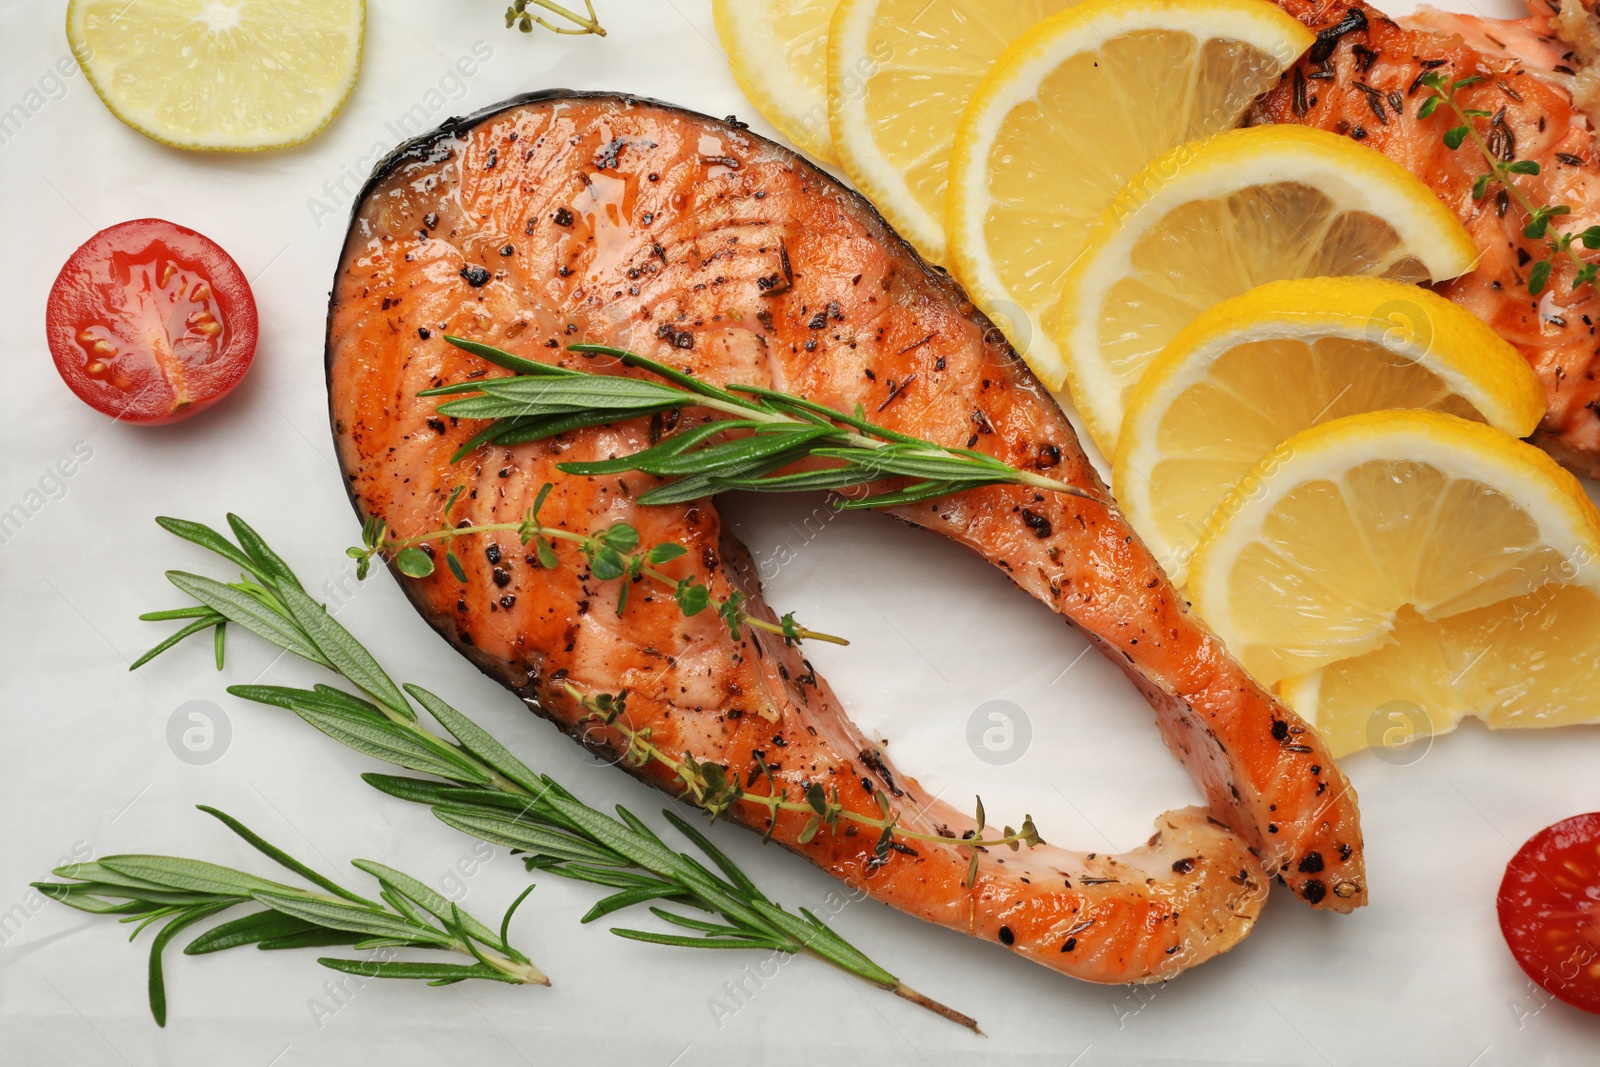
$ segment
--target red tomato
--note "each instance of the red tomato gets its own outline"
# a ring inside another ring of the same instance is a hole
[[[201,411],[228,393],[242,378],[253,359],[258,337],[257,311],[248,281],[234,260],[215,243],[192,229],[154,218],[124,222],[100,231],[73,254],[59,273],[49,296],[46,327],[50,351],[62,379],[79,398],[99,411],[123,421],[151,425],[176,421]]]
[[[1536,982],[1554,996],[1580,1009],[1600,1014],[1600,813],[1588,813],[1559,822],[1533,836],[1509,863],[1498,896],[1498,912],[1503,934],[1520,967]]]

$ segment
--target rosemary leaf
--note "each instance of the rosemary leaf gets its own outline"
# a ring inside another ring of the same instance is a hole
[[[324,666],[332,665],[293,622],[267,607],[251,595],[233,587],[206,577],[179,571],[169,571],[166,576],[172,584],[233,622],[279,647]]]
[[[252,896],[259,903],[273,910],[322,927],[373,936],[398,939],[410,943],[426,943],[447,947],[452,944],[452,938],[440,931],[408,920],[352,905],[270,892],[258,892]]]
[[[407,898],[436,918],[443,920],[451,919],[451,902],[416,879],[392,868],[374,861],[357,859],[351,862],[354,866],[371,875],[382,884]],[[509,947],[492,931],[471,916],[462,914],[460,918],[462,929],[473,938],[500,951],[507,951]]]
[[[598,900],[579,921],[586,924],[619,910],[652,900],[681,898],[684,894],[681,889],[666,883],[653,886],[644,886],[624,890]]]
[[[813,442],[837,435],[830,427],[802,426],[768,427],[743,437],[642,464],[637,463],[640,453],[628,458],[636,462],[634,469],[659,477],[677,477],[690,474],[703,474],[715,478],[723,472],[748,469],[752,464],[769,462],[782,458],[786,464],[813,454],[823,453],[806,447]],[[565,465],[558,464],[557,469],[565,471]]]
[[[868,436],[905,444],[928,446],[928,442],[872,423],[860,416],[836,410],[795,395],[748,385],[736,385],[731,387],[735,391],[757,397],[776,407],[787,409],[797,409],[828,421],[848,426]]]
[[[693,394],[715,400],[748,407],[752,410],[758,409],[729,391],[701,380],[661,362],[628,350],[606,345],[587,343],[580,343],[569,346],[567,350],[587,355],[606,355],[617,359],[625,364],[647,370]]]
[[[749,937],[746,933],[738,928],[723,924],[707,922],[676,914],[657,907],[650,907],[648,910],[662,920],[686,928],[696,930],[713,937]]]
[[[752,899],[768,900],[752,880],[700,831],[670,809],[663,809],[662,814],[677,830],[692,841],[698,849],[711,858],[732,883]]]
[[[387,885],[381,885],[379,896],[392,909],[403,916],[417,923],[426,925],[431,923],[427,913],[403,894]],[[367,942],[363,941],[361,946],[366,947]],[[392,939],[372,939],[376,940],[394,940]]]
[[[318,886],[350,901],[371,908],[377,908],[377,904],[327,878],[264,839],[233,817],[218,809],[204,804],[196,806],[199,810],[219,820],[230,830],[258,851],[280,865]]]
[[[256,565],[250,557],[215,530],[203,523],[163,516],[158,516],[155,520],[162,528],[175,535],[200,546],[228,560],[245,571],[253,571]]]
[[[695,937],[613,927],[610,932],[626,939],[668,946],[719,949],[740,949],[763,948],[775,951],[793,951],[787,946],[776,939]]]
[[[585,881],[618,889],[659,887],[676,884],[648,873],[643,873],[629,861],[619,856],[615,858],[612,866],[590,866],[590,862],[564,861],[548,857],[537,857],[529,855],[524,861],[532,868],[549,870],[569,879]],[[679,891],[687,892],[678,886]]]
[[[378,790],[403,800],[428,806],[474,806],[520,813],[527,811],[529,806],[528,798],[478,787],[461,786],[372,772],[361,775],[364,781]]]
[[[86,862],[66,865],[53,869],[52,873],[57,877],[87,882],[101,883],[117,887],[145,890],[159,890],[167,888],[165,884],[130,875],[112,869],[97,861]]]
[[[550,803],[580,825],[596,840],[654,873],[679,880],[696,895],[733,921],[758,929],[768,926],[752,907],[756,902],[741,901],[723,885],[705,875],[682,856],[658,845],[619,822],[581,804],[561,798],[552,798]]]
[[[433,809],[436,817],[447,825],[489,842],[535,854],[569,860],[605,863],[611,856],[590,843],[560,832],[513,819],[503,818],[498,815],[455,808],[437,807]]]
[[[101,866],[113,872],[128,875],[164,888],[242,898],[247,898],[258,892],[294,892],[290,887],[259,877],[203,861],[156,855],[131,854],[106,857],[100,861]]]
[[[162,956],[165,948],[183,929],[233,906],[233,901],[194,908],[180,914],[165,926],[152,942],[148,968],[148,997],[153,1017],[160,1027],[166,1027],[167,1005],[164,983]]]
[[[412,770],[458,781],[486,784],[491,780],[466,761],[450,759],[435,748],[427,746],[412,735],[386,723],[382,725],[366,723],[302,706],[291,709],[300,717],[325,734],[350,748],[377,759]]]
[[[138,616],[139,621],[166,621],[201,618],[220,618],[219,613],[209,607],[203,605],[194,607],[171,609],[145,613]]]
[[[317,962],[323,966],[337,971],[370,978],[426,980],[433,984],[451,984],[467,979],[481,979],[513,984],[519,984],[517,980],[485,964],[450,964],[329,958],[319,958]]]
[[[209,629],[222,623],[224,619],[216,613],[208,611],[207,615],[187,624],[144,653],[129,666],[129,671],[136,670],[193,634]]]
[[[815,921],[796,917],[769,903],[758,901],[752,904],[768,922],[812,951],[828,959],[842,968],[887,988],[892,988],[897,982],[896,978],[839,938]]]
[[[360,940],[360,935],[347,932],[318,928],[301,933],[294,933],[261,941],[257,947],[264,951],[278,951],[346,945],[356,946]]]
[[[986,457],[981,458],[965,455],[931,453],[923,449],[902,445],[888,445],[864,458],[859,450],[836,448],[819,448],[812,451],[814,456],[859,463],[867,470],[876,472],[879,477],[898,476],[935,479],[955,483],[969,481],[983,483],[1006,478],[1013,472],[1003,466],[995,464]]]
[[[203,955],[242,946],[316,932],[322,932],[322,928],[300,919],[270,910],[264,910],[224,923],[210,929],[189,943],[183,950],[185,955]]]
[[[949,495],[956,488],[951,483],[931,482],[919,486],[899,491],[879,494],[860,499],[853,499],[840,502],[837,506],[842,510],[863,510],[894,506],[904,506],[919,503]],[[969,484],[959,488],[976,488],[977,486]]]
[[[443,700],[422,687],[408,683],[403,688],[447,729],[465,749],[510,781],[535,795],[542,793],[544,788],[537,775],[495,739],[470,719]]]
[[[580,373],[548,364],[527,360],[489,345],[446,334],[445,340],[452,345],[473,354],[486,361],[519,374],[556,377],[563,376],[576,376]]]
[[[243,519],[232,513],[228,513],[226,518],[240,546],[253,563],[249,569],[258,577],[274,588],[286,586],[301,588],[300,582],[289,567]]]
[[[415,712],[399,689],[365,648],[319,604],[313,600],[296,584],[279,591],[287,612],[310,639],[329,664],[386,707],[409,719],[415,719]]]
[[[793,492],[835,490],[865,484],[878,480],[879,475],[871,471],[853,467],[832,467],[780,475],[770,475],[762,477],[721,477],[716,480],[716,488],[722,490],[738,490],[758,492]]]
[[[581,412],[573,414],[548,416],[523,420],[514,419],[492,424],[489,430],[495,431],[490,440],[497,445],[513,445],[538,441],[577,429],[606,424],[614,419],[607,413]],[[464,447],[451,459],[453,463],[475,450]]]
[[[320,686],[313,690],[261,685],[236,685],[228,688],[230,695],[291,710],[301,706],[382,726],[390,724],[375,704],[330,687]]]
[[[602,409],[610,411],[614,419],[658,413],[684,406],[683,394],[669,387],[635,378],[585,374],[569,378],[511,378],[485,379],[478,382],[482,395],[441,403],[437,409],[442,415],[464,419],[527,417],[584,413]]]
[[[653,464],[676,457],[718,435],[729,431],[754,429],[763,424],[747,420],[734,419],[713,421],[668,436],[651,448],[623,457],[603,461],[562,463],[557,467],[565,473],[583,476],[596,476],[623,473],[633,470],[641,470],[653,473]]]
[[[666,848],[666,843],[641,819],[624,806],[619,804],[613,808],[617,815],[629,828],[661,847]]]
[[[356,751],[405,768],[476,785],[486,785],[492,780],[457,750],[425,731],[409,730],[384,718],[374,706],[343,693],[336,696],[322,690],[310,691],[271,686],[244,685],[228,687],[230,695],[288,709],[319,730]]]
[[[61,903],[91,914],[137,914],[157,906],[157,901],[128,901],[118,902],[107,897],[118,895],[113,892],[117,887],[99,883],[87,883],[71,885],[45,882],[29,883],[44,895]],[[173,898],[181,898],[181,894],[173,894]]]
[[[710,495],[721,488],[720,482],[705,475],[693,475],[680,478],[657,487],[643,494],[638,498],[640,504],[650,506],[666,505],[690,502]]]

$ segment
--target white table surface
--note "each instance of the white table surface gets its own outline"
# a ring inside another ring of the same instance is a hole
[[[26,887],[65,857],[156,850],[269,868],[192,804],[216,804],[315,865],[343,874],[351,857],[379,858],[458,895],[479,916],[497,916],[527,879],[504,852],[476,865],[475,842],[360,783],[358,773],[377,768],[284,714],[227,697],[231,682],[313,683],[319,673],[237,633],[226,672],[212,670],[207,639],[129,674],[127,664],[169,629],[134,616],[185,602],[161,577],[169,566],[223,572],[151,523],[157,513],[221,522],[231,508],[255,523],[397,675],[445,694],[591,802],[654,813],[664,798],[586,756],[460,659],[418,619],[383,572],[358,585],[342,549],[359,537],[334,464],[321,374],[324,307],[355,181],[397,137],[384,128],[417,102],[443,119],[527,90],[556,86],[641,93],[767,128],[736,89],[716,42],[707,0],[602,0],[607,40],[506,33],[497,0],[373,0],[361,79],[343,114],[317,139],[295,151],[232,157],[170,151],[114,121],[77,71],[55,83],[47,76],[67,52],[60,0],[2,0],[0,108],[24,101],[30,116],[0,147],[4,201],[0,286],[10,333],[0,424],[0,507],[43,501],[0,549],[0,1063],[267,1065],[624,1062],[652,1067],[718,1061],[929,1063],[1174,1063],[1520,1065],[1595,1062],[1600,1020],[1546,1001],[1519,972],[1499,936],[1493,905],[1505,861],[1527,836],[1557,819],[1600,807],[1600,729],[1494,735],[1469,725],[1404,767],[1364,755],[1346,763],[1362,798],[1373,903],[1355,916],[1322,915],[1275,893],[1253,936],[1230,954],[1160,988],[1090,987],[872,903],[854,903],[834,919],[840,931],[909,983],[978,1017],[989,1036],[981,1039],[805,958],[757,984],[744,976],[762,957],[635,945],[576,922],[597,891],[545,876],[515,921],[515,938],[556,980],[552,989],[371,983],[336,996],[309,952],[169,958],[170,1024],[156,1029],[145,1006],[145,951],[109,921],[43,902]],[[1156,813],[1199,797],[1160,742],[1147,707],[1108,662],[991,568],[951,546],[870,514],[804,523],[816,501],[728,502],[741,536],[768,565],[771,602],[855,643],[810,653],[862,725],[889,741],[898,765],[954,799],[980,792],[997,820],[1032,813],[1046,838],[1085,849],[1125,849],[1144,840]],[[177,427],[115,426],[73,398],[55,375],[42,334],[46,293],[62,261],[98,228],[150,214],[198,228],[230,250],[252,280],[264,324],[256,363],[244,385],[219,407]],[[712,833],[785,905],[819,906],[836,884],[802,862],[730,827]],[[983,763],[965,742],[969,717],[989,700],[1008,700],[1028,718],[1032,743],[1011,765]],[[221,757],[205,765],[180,760],[168,741],[169,720],[198,699],[226,718],[232,734]],[[92,455],[59,483],[46,474],[75,449]],[[470,79],[451,80],[455,60],[488,52]]]

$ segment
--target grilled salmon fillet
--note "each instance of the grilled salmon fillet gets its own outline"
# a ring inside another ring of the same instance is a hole
[[[884,902],[1093,982],[1163,979],[1232,946],[1251,928],[1272,875],[1316,907],[1346,912],[1366,901],[1357,797],[1314,733],[1252,680],[1184,603],[1108,497],[1061,411],[955,283],[924,263],[861,198],[789,151],[740,126],[629,98],[556,92],[517,100],[409,144],[383,163],[358,203],[331,296],[326,364],[337,453],[358,513],[382,518],[401,537],[437,529],[448,494],[465,488],[450,521],[517,522],[545,483],[553,486],[540,520],[582,533],[627,520],[647,545],[674,541],[690,551],[673,564],[723,597],[738,589],[766,614],[746,553],[723,526],[713,501],[646,508],[635,501],[653,482],[640,474],[587,478],[558,473],[555,464],[641,451],[671,426],[641,419],[513,447],[484,447],[455,465],[449,457],[482,426],[443,419],[418,390],[503,373],[447,344],[446,333],[491,343],[529,359],[624,372],[564,350],[578,340],[625,346],[715,383],[782,389],[945,445],[969,446],[1093,491],[1094,500],[995,486],[900,510],[899,519],[965,543],[1089,635],[1154,705],[1166,740],[1204,787],[1210,809],[1167,813],[1148,845],[1127,854],[1079,853],[1048,845],[982,853],[974,885],[964,885],[972,820],[934,799],[863,737],[796,646],[746,627],[737,638],[709,612],[685,619],[672,598],[641,584],[617,613],[618,583],[594,579],[578,553],[558,544],[559,567],[545,570],[514,535],[478,535],[460,545],[466,583],[446,573],[401,582],[421,614],[466,656],[570,735],[613,757],[626,745],[570,695],[627,692],[627,722],[667,752],[723,764],[753,791],[765,791],[764,763],[791,798],[820,782],[849,809],[875,815],[874,791],[888,793],[907,828],[950,838],[874,854],[875,834],[825,830],[801,845],[805,817],[741,802],[729,814]],[[628,769],[672,793],[682,786],[655,761]]]
[[[1600,153],[1586,115],[1574,105],[1573,87],[1585,92],[1574,73],[1575,46],[1564,41],[1552,9],[1539,2],[1530,18],[1508,22],[1427,10],[1397,22],[1362,3],[1349,0],[1280,0],[1280,5],[1319,33],[1319,40],[1276,88],[1259,99],[1247,122],[1294,122],[1336,131],[1382,152],[1420,178],[1460,216],[1483,254],[1474,271],[1435,287],[1441,294],[1472,311],[1518,348],[1542,379],[1549,411],[1532,440],[1567,466],[1589,477],[1600,477],[1600,292],[1591,284],[1574,291],[1572,261],[1559,259],[1547,288],[1536,298],[1528,290],[1529,267],[1549,255],[1544,240],[1525,237],[1526,213],[1497,186],[1481,201],[1472,199],[1472,182],[1489,168],[1470,142],[1452,152],[1442,138],[1456,120],[1444,107],[1425,120],[1416,116],[1429,91],[1418,78],[1433,69],[1453,80],[1476,76],[1484,80],[1459,92],[1461,106],[1491,113],[1485,140],[1504,159],[1537,160],[1541,174],[1517,178],[1536,204],[1566,204],[1573,213],[1557,221],[1556,230],[1578,232],[1600,223]]]

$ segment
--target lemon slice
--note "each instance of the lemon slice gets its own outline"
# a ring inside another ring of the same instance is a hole
[[[840,0],[829,33],[828,105],[833,144],[846,173],[892,225],[929,259],[941,263],[945,258],[944,216],[949,165],[962,112],[985,75],[1008,46],[1031,26],[1071,5],[1075,0],[940,0]]]
[[[1483,424],[1436,412],[1404,411],[1355,415],[1306,430],[1285,442],[1238,484],[1217,511],[1193,558],[1188,589],[1194,605],[1256,678],[1268,684],[1380,650],[1405,633],[1412,618],[1424,624],[1474,625],[1472,614],[1600,567],[1600,517],[1575,478],[1542,452]]]
[[[1112,481],[1116,498],[1176,585],[1186,581],[1188,560],[1213,514],[1232,487],[1283,441],[1312,426],[1362,412],[1403,408],[1436,410],[1487,423],[1516,438],[1532,433],[1545,413],[1545,397],[1537,376],[1515,349],[1469,311],[1424,289],[1384,279],[1352,277],[1276,281],[1214,306],[1182,330],[1148,368],[1130,398],[1117,447]]]
[[[1181,329],[1209,307],[1268,281],[1312,276],[1371,275],[1411,282],[1447,280],[1472,268],[1479,251],[1457,217],[1422,182],[1378,152],[1333,133],[1301,126],[1272,125],[1225,133],[1202,143],[1183,145],[1154,161],[1117,196],[1067,277],[1061,299],[1060,339],[1073,398],[1097,444],[1109,453],[1115,450],[1127,397],[1150,362]]]
[[[361,64],[365,6],[360,0],[72,0],[67,13],[67,36],[91,84],[110,111],[127,125],[162,143],[185,149],[247,151],[287,147],[309,139],[325,127],[349,96]]]
[[[1048,387],[1059,388],[1066,373],[1054,337],[1062,279],[1112,196],[1151,159],[1177,144],[1231,127],[1257,94],[1270,87],[1314,38],[1299,22],[1263,0],[1088,0],[1031,28],[1002,54],[978,88],[962,118],[949,171],[946,233],[950,266],[983,310],[1007,331],[1008,337]]]
[[[826,162],[837,162],[830,133],[826,92],[829,23],[839,0],[713,0],[714,23],[739,88],[769,122],[802,151]]]
[[[1384,648],[1279,683],[1279,696],[1318,729],[1336,757],[1368,747],[1406,750],[1418,736],[1448,732],[1467,716],[1479,717],[1492,728],[1563,726],[1600,722],[1600,591],[1595,580],[1596,564],[1583,567],[1579,583],[1549,584],[1531,593],[1433,623],[1403,612]]]

